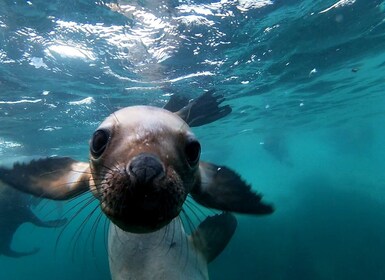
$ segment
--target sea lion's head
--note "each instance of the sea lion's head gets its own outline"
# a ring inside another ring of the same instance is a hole
[[[200,183],[199,167],[200,149],[200,144],[186,123],[175,114],[163,109],[145,106],[134,106],[122,109],[109,116],[95,131],[90,142],[90,188],[96,197],[100,200],[102,209],[109,219],[125,231],[141,233],[155,231],[166,225],[174,218],[179,215],[187,195],[195,185]]]

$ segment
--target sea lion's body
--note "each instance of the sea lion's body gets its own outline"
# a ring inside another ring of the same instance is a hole
[[[179,218],[175,218],[169,225],[157,231],[150,233],[140,234],[125,232],[113,224],[110,225],[109,236],[109,260],[112,279],[117,280],[126,280],[130,279],[143,280],[174,279],[199,280],[208,279],[207,260],[201,251],[197,250],[192,241],[191,237],[186,234]]]
[[[174,219],[166,226],[154,232],[141,234],[126,232],[115,225],[111,223],[109,231],[109,238],[108,242],[110,270],[113,280],[126,280],[130,279],[141,280],[175,279],[198,280],[205,280],[209,279],[208,270],[208,263],[215,259],[227,245],[233,234],[237,225],[237,221],[233,215],[229,213],[223,213],[206,218],[191,234],[186,234],[183,224],[187,222],[178,217]]]
[[[39,252],[37,248],[30,251],[22,252],[17,252],[11,249],[11,245],[13,236],[21,225],[28,222],[40,227],[55,227],[63,225],[66,220],[62,220],[42,221],[32,212],[31,207],[34,201],[32,197],[13,188],[0,181],[0,255],[4,255],[10,257],[20,257],[30,255]]]
[[[220,97],[215,97],[209,92],[175,113],[159,108],[147,106],[133,106],[118,110],[105,119],[96,130],[91,138],[89,162],[81,162],[68,158],[47,158],[24,164],[15,164],[13,169],[0,168],[0,179],[20,190],[52,199],[68,199],[90,190],[100,202],[101,209],[113,223],[109,233],[109,257],[113,279],[207,279],[207,263],[214,259],[226,246],[235,230],[236,224],[235,218],[230,214],[225,213],[206,219],[190,237],[186,235],[183,228],[177,221],[185,203],[187,196],[191,196],[195,201],[204,206],[224,211],[263,215],[273,213],[273,207],[261,201],[262,196],[252,191],[250,185],[246,184],[237,173],[226,167],[200,161],[201,146],[188,124],[199,125],[213,121],[231,112],[226,106],[218,109],[218,104],[224,100]]]

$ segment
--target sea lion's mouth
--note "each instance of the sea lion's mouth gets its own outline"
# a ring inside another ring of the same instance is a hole
[[[97,188],[102,209],[109,219],[123,230],[138,233],[151,232],[159,229],[166,225],[180,213],[187,194],[183,185],[182,181],[175,171],[170,168],[167,170],[156,171],[140,170],[138,166],[139,173],[145,175],[133,176],[131,170],[122,169],[116,168],[108,170]]]
[[[154,231],[159,229],[166,225],[174,218],[178,215],[181,209],[181,202],[164,197],[169,193],[161,193],[158,195],[147,195],[144,197],[131,196],[129,197],[125,196],[121,201],[114,203],[113,207],[107,203],[102,207],[104,211],[110,219],[113,222],[125,231],[141,233]]]

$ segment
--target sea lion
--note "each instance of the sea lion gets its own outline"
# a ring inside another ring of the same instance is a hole
[[[228,113],[229,109],[217,108],[222,99],[216,99],[210,106],[198,99],[174,113],[165,109],[148,106],[134,106],[121,109],[108,116],[95,131],[90,141],[90,153],[89,162],[80,162],[71,158],[55,157],[36,160],[26,164],[15,164],[12,169],[0,168],[0,179],[20,190],[43,197],[59,200],[67,200],[90,190],[100,202],[101,209],[114,224],[110,232],[109,252],[114,254],[114,244],[123,236],[140,243],[150,235],[159,235],[161,229],[172,222],[173,227],[188,195],[203,206],[224,211],[262,215],[273,213],[273,207],[261,201],[262,196],[251,190],[251,186],[245,183],[238,174],[227,167],[201,161],[200,157],[201,145],[188,124],[199,125],[212,121]],[[129,279],[145,279],[144,275],[130,274]],[[115,271],[112,264],[112,274],[115,279],[124,279]],[[163,270],[178,269],[183,272],[183,267],[173,268],[167,267]],[[152,271],[153,277],[159,279],[156,271]],[[114,229],[119,237],[115,238],[113,234]],[[142,237],[134,237],[134,234],[143,234]],[[183,233],[182,229],[178,229],[176,233]],[[109,255],[112,261],[117,257]],[[216,108],[212,112],[206,108]],[[143,268],[147,264],[139,262]],[[182,249],[183,245],[177,245]]]
[[[40,250],[36,248],[30,251],[22,252],[16,252],[11,247],[12,239],[19,226],[25,223],[29,222],[37,226],[50,228],[53,227],[58,227],[64,225],[67,219],[60,219],[47,221],[43,221],[34,214],[31,209],[32,201],[31,196],[14,189],[0,181],[0,255],[17,258],[19,257],[31,255],[36,253]]]

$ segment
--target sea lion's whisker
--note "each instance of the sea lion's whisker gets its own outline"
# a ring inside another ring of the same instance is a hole
[[[81,201],[79,196],[71,200],[71,202],[75,202],[75,200],[79,200],[80,201],[76,201],[76,204],[71,206],[64,214],[68,214],[76,208],[81,205],[82,205],[82,208],[84,208],[88,205],[83,204],[86,202],[84,201],[88,201],[85,203],[91,203],[97,200],[94,196],[89,193],[87,193],[88,195],[81,198]]]
[[[184,235],[182,230],[179,230],[179,235],[180,241],[181,245],[180,243],[179,255],[178,259],[180,260],[182,259],[183,249]],[[177,217],[177,219],[175,223],[176,225],[178,222],[178,226],[182,229],[186,227],[184,227],[184,222],[181,217],[181,215],[184,215],[183,210],[182,208],[181,214]]]
[[[190,195],[188,195],[185,203],[187,203],[192,207],[198,211],[202,216],[206,217],[208,215],[213,215],[218,214],[219,211],[212,208],[208,208],[206,207],[203,209],[210,213],[203,212],[202,206],[198,205],[192,198]]]
[[[183,270],[185,270],[189,261],[190,256],[189,255],[189,244],[188,235],[186,234],[183,235],[182,231],[180,231],[181,237],[181,255],[182,257],[183,251],[183,245],[182,243],[184,239],[185,243],[185,248],[186,246],[185,255],[186,255],[185,262],[183,268]],[[182,211],[181,211],[185,217],[191,232],[191,225],[190,225],[188,216],[186,212],[185,212],[183,208]],[[183,225],[185,229],[184,221],[183,224]],[[184,220],[180,219],[181,222]],[[179,258],[181,259],[183,258]]]
[[[177,223],[172,223],[172,230],[171,243],[168,247],[168,249],[166,253],[166,256],[170,251],[173,246],[174,246],[175,230],[175,224]],[[167,227],[167,231],[169,230],[170,226],[170,224],[168,224]]]
[[[92,236],[92,243],[93,253],[94,253],[97,230],[102,219],[105,218],[106,220],[106,217],[102,211],[100,211],[91,228]]]
[[[103,237],[104,245],[106,252],[108,252],[109,255],[108,244],[108,232],[110,223],[108,222],[111,221],[107,218],[104,219],[103,232]],[[101,214],[103,214],[102,212]]]
[[[108,103],[109,103],[110,109],[106,104],[102,103],[102,105],[103,105],[105,109],[107,109],[108,112],[111,112],[111,117],[112,115],[115,119],[118,125],[119,123],[119,119],[117,117],[113,108],[115,107],[113,106],[112,105],[110,99],[111,98],[107,95],[106,95]]]
[[[106,111],[111,113],[112,114],[115,112],[113,110],[114,106],[112,106],[110,98],[107,94],[103,94],[104,97],[106,97],[110,107],[109,108],[106,104],[102,103],[101,104],[106,110]]]
[[[185,210],[183,208],[183,213],[187,223],[189,231],[190,231],[190,234],[194,232],[196,228],[193,221],[192,220]]]
[[[170,224],[167,224],[163,229],[162,227],[163,233],[161,236],[157,245],[157,247],[161,247],[162,243],[166,241],[167,241],[167,237],[169,232],[170,226]],[[167,253],[166,254],[167,256]]]
[[[43,201],[36,207],[38,207],[38,211],[42,211],[44,208],[48,207],[48,203],[50,203],[54,202],[47,199],[43,199]],[[41,217],[46,218],[48,217],[53,213],[56,211],[58,211],[57,207],[54,207],[51,209]],[[59,216],[59,218],[63,219],[65,215],[63,214],[65,213],[61,213]]]
[[[108,166],[103,164],[102,166],[101,164],[101,166],[110,172],[114,172],[115,170]]]
[[[122,164],[117,160],[115,160],[114,164],[111,166],[115,169],[112,169],[112,171],[121,171],[122,168],[121,167]]]
[[[58,170],[54,170],[42,173],[37,176],[38,177],[42,177],[55,174],[56,173],[61,173],[64,171],[61,169],[56,169]],[[94,173],[85,171],[83,170],[70,170],[72,171],[68,171],[71,172],[81,174],[85,174],[94,175]]]
[[[90,221],[95,212],[99,209],[99,205],[96,205],[94,208],[87,216],[83,221],[74,234],[78,236],[77,237],[75,242],[74,247],[76,247],[81,237],[86,224]],[[93,224],[91,228],[91,234],[87,234],[87,238],[85,243],[88,244],[91,238],[91,247],[93,254],[94,252],[94,248],[93,246],[94,244],[91,237],[92,235],[94,239],[95,237],[95,235],[96,229],[94,228],[98,218],[100,217],[100,213],[99,213]],[[84,246],[84,251],[86,248],[86,246]]]
[[[186,219],[188,223],[189,228],[191,233],[189,234],[194,234],[194,238],[192,238],[193,243],[197,248],[196,243],[198,241],[202,244],[203,244],[203,239],[202,241],[200,233],[196,231],[196,228],[193,222],[189,216],[186,212],[184,212]],[[194,254],[195,258],[195,265],[198,266],[198,255],[196,254]],[[195,212],[190,209],[199,221],[200,222],[201,222],[200,218],[197,216]],[[189,244],[187,241],[186,244],[187,248],[189,245]],[[196,239],[197,237],[198,239],[197,241]],[[188,256],[190,255],[188,254],[187,254]],[[187,204],[186,206],[188,206]]]
[[[43,201],[37,205],[35,209],[38,209],[40,211],[44,209],[48,204],[51,201],[41,197],[38,197],[31,195],[29,199],[30,199],[30,202],[33,198],[40,199]],[[52,213],[54,211],[50,211],[50,213],[48,213],[48,215]]]
[[[121,165],[118,161],[114,161],[116,162],[111,166],[113,167],[110,167],[104,164],[101,164],[101,168],[102,167],[106,170],[102,176],[100,177],[104,177],[108,172],[112,172],[113,173],[117,171],[121,171],[121,169],[120,165]]]
[[[56,240],[55,245],[55,251],[57,251],[59,243],[60,240],[64,233],[64,232],[77,215],[82,211],[89,205],[96,200],[95,199],[94,197],[89,197],[87,203],[81,206],[81,208],[77,210],[77,212],[72,215],[68,220],[69,220],[61,230]],[[81,204],[79,202],[78,204],[66,211],[67,212],[71,211]],[[69,247],[66,248],[69,249]]]
[[[57,187],[70,186],[74,184],[81,183],[88,183],[88,180],[77,180],[75,181],[67,181],[63,183],[57,183],[56,185]]]
[[[113,229],[115,230],[115,231],[117,238],[119,241],[122,246],[124,243],[122,239],[120,237],[118,233],[119,228],[115,226],[114,227]]]
[[[114,111],[112,114],[114,117],[117,123],[119,124],[119,120],[116,115]]]
[[[185,205],[199,222],[202,222],[201,217],[200,219],[199,214],[198,216],[192,207],[191,207],[188,201],[185,201],[184,207]],[[203,215],[204,215],[202,211],[201,213]]]
[[[94,208],[86,217],[82,222],[78,228],[76,230],[73,235],[73,237],[69,246],[70,248],[72,244],[72,259],[74,262],[75,258],[75,248],[77,248],[80,239],[82,235],[83,229],[84,231],[85,226],[91,218],[97,209],[99,209],[98,205],[94,207]],[[91,204],[94,201],[89,201],[88,203],[87,201],[87,206]],[[85,252],[86,246],[83,247],[84,252],[83,255],[85,255]],[[88,243],[89,234],[87,237],[86,243]]]
[[[168,223],[165,228],[164,232],[160,241],[158,244],[158,247],[160,247],[163,242],[166,241],[167,241],[168,236],[170,228],[170,224]],[[168,214],[168,207],[164,206],[162,210],[160,211],[163,212],[166,217]],[[169,250],[170,250],[171,246],[167,249],[166,256]],[[173,232],[172,238],[172,242],[173,242],[174,234]]]

